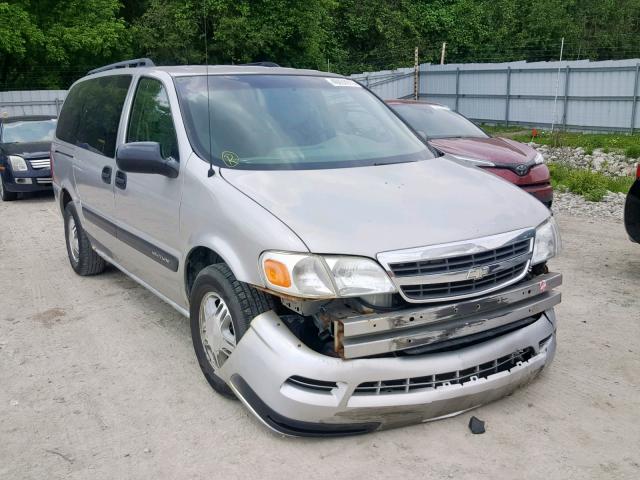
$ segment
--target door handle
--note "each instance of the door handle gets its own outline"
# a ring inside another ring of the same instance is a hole
[[[112,168],[108,166],[105,166],[102,171],[101,176],[103,182],[107,184],[111,184]]]
[[[116,172],[115,179],[115,186],[119,188],[124,190],[126,188],[127,182],[127,174],[119,170]]]

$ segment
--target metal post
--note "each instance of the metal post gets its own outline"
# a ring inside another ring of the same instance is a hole
[[[446,49],[446,42],[443,42],[442,44],[441,55],[440,64],[443,65],[445,61]]]
[[[55,100],[56,114],[56,116],[59,116],[60,110],[60,101],[57,97]]]
[[[414,52],[414,100],[419,100],[419,53],[417,45]]]
[[[632,113],[631,118],[630,133],[634,134],[637,105],[638,87],[639,80],[640,64],[636,64],[635,75],[634,87],[633,94]]]
[[[456,81],[455,102],[455,111],[458,112],[459,110],[459,87],[460,73],[460,69],[458,66],[456,69]]]
[[[553,134],[556,121],[556,113],[557,101],[559,89],[559,80],[561,68],[561,63],[563,55],[564,45],[564,36],[562,39],[560,51],[560,55],[557,74],[556,79],[556,84],[552,116],[551,131]]]
[[[507,69],[506,93],[506,101],[505,116],[505,120],[506,126],[509,126],[509,122],[510,100],[510,96],[511,74],[511,68],[510,65]]]
[[[565,75],[564,100],[563,109],[563,115],[562,120],[563,126],[563,130],[566,130],[568,103],[569,79],[570,73],[570,69],[569,65],[566,66]]]

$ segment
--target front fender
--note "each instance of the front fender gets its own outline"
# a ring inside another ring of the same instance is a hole
[[[207,176],[208,164],[194,157],[189,162],[185,177],[184,189],[190,193],[184,196],[181,208],[181,231],[186,232],[183,262],[183,269],[189,254],[197,247],[206,247],[218,254],[231,269],[239,281],[259,286],[264,286],[259,267],[259,256],[266,250],[279,250],[301,252],[308,252],[308,248],[290,228],[267,210],[223,179],[219,173],[211,177]]]

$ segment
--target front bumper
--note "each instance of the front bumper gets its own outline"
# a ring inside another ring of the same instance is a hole
[[[457,350],[422,355],[344,360],[320,354],[306,347],[285,325],[272,310],[255,318],[230,357],[218,372],[250,410],[265,424],[280,433],[303,436],[355,434],[418,423],[459,413],[503,397],[531,380],[554,358],[556,321],[553,309],[549,309],[531,324],[495,338]],[[382,382],[439,375],[445,372],[461,372],[525,350],[532,351],[527,361],[515,363],[512,368],[479,378],[472,377],[463,383],[444,382],[436,388],[363,394],[358,387],[367,382]],[[336,385],[329,391],[317,391],[292,384],[289,380],[293,375]]]
[[[8,169],[3,172],[4,188],[8,191],[18,193],[23,193],[43,191],[48,191],[52,189],[52,184],[51,171],[49,168],[36,170],[31,169],[25,172],[13,172]]]
[[[547,166],[542,164],[533,166],[526,175],[520,176],[514,172],[506,168],[485,167],[484,169],[493,173],[518,186],[535,197],[550,208],[553,198],[553,189],[550,182],[550,173]]]
[[[541,184],[539,185],[532,185],[522,186],[523,190],[529,193],[535,197],[548,207],[550,208],[553,200],[553,189],[551,184]]]

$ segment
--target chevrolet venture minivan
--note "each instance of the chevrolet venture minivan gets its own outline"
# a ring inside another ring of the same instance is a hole
[[[331,73],[264,66],[199,66],[157,67],[145,59],[99,68],[72,86],[61,112],[52,149],[55,194],[63,215],[70,266],[80,275],[96,275],[111,263],[190,319],[193,346],[202,371],[212,387],[222,395],[236,396],[269,428],[288,435],[347,435],[421,422],[460,413],[504,396],[531,380],[552,361],[556,346],[554,306],[560,302],[561,274],[549,272],[546,262],[557,254],[561,238],[547,207],[515,186],[463,162],[436,155],[386,104],[357,82]]]

